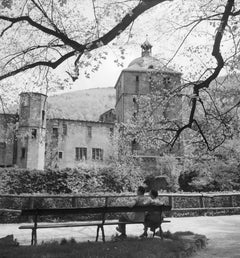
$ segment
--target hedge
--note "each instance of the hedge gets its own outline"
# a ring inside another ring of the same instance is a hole
[[[134,191],[141,182],[143,182],[143,178],[134,171],[127,171],[126,175],[122,175],[111,166],[93,167],[84,167],[72,169],[68,168],[61,170],[52,170],[48,169],[44,171],[38,170],[19,169],[13,168],[0,168],[0,194],[13,194],[36,193],[62,194],[83,193],[106,192],[104,191],[111,192]]]

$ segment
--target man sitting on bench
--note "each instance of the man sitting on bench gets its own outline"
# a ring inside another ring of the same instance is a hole
[[[144,233],[139,237],[147,237],[148,234],[147,233],[149,227],[151,231],[155,231],[155,229],[157,229],[161,223],[163,219],[163,214],[158,211],[153,211],[151,212],[147,212],[145,216],[144,225]],[[149,204],[158,205],[163,205],[163,203],[156,197],[158,197],[158,193],[156,190],[152,190],[150,191],[151,203]]]
[[[129,213],[125,213],[119,217],[119,222],[141,222],[141,220],[144,224],[145,212],[127,212]],[[149,197],[145,197],[144,195],[145,193],[145,189],[143,186],[139,186],[137,190],[137,196],[135,200],[130,205],[131,207],[136,206],[147,205],[151,202],[150,201]],[[122,238],[126,238],[126,224],[122,223],[121,224],[120,223],[116,229],[116,230],[121,233],[121,235],[117,237]]]

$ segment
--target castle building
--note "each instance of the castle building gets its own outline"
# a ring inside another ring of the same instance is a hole
[[[136,102],[136,98],[141,95],[145,95],[152,91],[150,80],[158,80],[158,87],[169,87],[180,84],[181,74],[165,66],[164,62],[152,56],[152,46],[147,40],[141,45],[142,51],[142,56],[133,60],[127,68],[123,69],[115,85],[116,95],[116,104],[115,109],[106,110],[103,114],[99,114],[99,121],[88,121],[54,118],[48,119],[47,114],[47,96],[41,93],[25,92],[20,94],[20,99],[19,114],[0,114],[0,167],[16,166],[22,168],[36,169],[55,168],[76,167],[83,162],[107,162],[111,157],[113,151],[112,140],[112,135],[114,130],[115,122],[124,123],[130,119],[138,112]],[[172,115],[176,114],[176,108],[172,113]]]

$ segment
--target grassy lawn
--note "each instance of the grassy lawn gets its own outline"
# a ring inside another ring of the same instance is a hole
[[[27,246],[5,247],[0,247],[0,257],[4,258],[57,258],[114,258],[172,258],[179,257],[179,255],[184,249],[185,244],[180,239],[166,239],[162,241],[160,238],[149,238],[145,239],[127,238],[126,240],[120,241],[112,241],[104,243],[98,242],[76,243],[74,239],[70,241],[62,240],[61,243],[54,242],[50,243],[46,243],[36,246]]]

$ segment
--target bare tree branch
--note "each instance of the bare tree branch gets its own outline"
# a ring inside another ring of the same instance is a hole
[[[61,57],[57,60],[55,62],[47,61],[40,61],[26,65],[20,68],[8,73],[1,76],[0,75],[0,80],[2,80],[6,78],[10,77],[30,69],[40,66],[46,66],[51,68],[54,69],[57,67],[66,60],[71,57],[75,55],[75,51],[72,51],[68,53]]]
[[[234,6],[234,0],[228,0],[226,4],[225,9],[222,16],[220,25],[215,36],[214,44],[213,45],[212,56],[215,57],[216,61],[217,61],[217,65],[214,69],[213,73],[205,80],[199,83],[194,84],[193,89],[193,95],[191,109],[188,124],[185,125],[177,130],[176,134],[172,140],[171,143],[172,147],[176,141],[180,136],[181,133],[187,128],[192,128],[192,124],[195,123],[198,127],[199,131],[203,138],[209,150],[210,148],[202,131],[196,120],[194,119],[195,115],[197,101],[199,100],[199,94],[200,90],[204,88],[208,88],[211,82],[215,79],[216,79],[224,65],[224,61],[222,56],[221,54],[220,47],[223,35],[224,32],[228,22],[229,17]]]
[[[41,65],[50,67],[54,69],[63,62],[77,53],[82,54],[85,50],[90,51],[99,48],[104,45],[106,45],[123,32],[136,18],[149,9],[159,4],[170,0],[141,0],[135,8],[123,17],[123,19],[114,27],[104,35],[101,37],[85,44],[81,44],[78,42],[68,37],[65,32],[62,32],[55,27],[54,28],[55,30],[49,28],[35,21],[31,18],[29,16],[11,17],[0,15],[0,20],[8,21],[13,24],[24,22],[26,22],[33,27],[44,33],[48,35],[53,36],[60,40],[67,46],[71,47],[74,50],[70,52],[61,57],[55,62],[45,60],[25,65],[24,66],[13,71],[7,73],[0,76],[0,80],[13,76],[19,73],[27,70]],[[45,13],[45,17],[49,19],[45,12],[37,5],[41,12]],[[36,3],[34,0],[31,1],[36,5]]]

